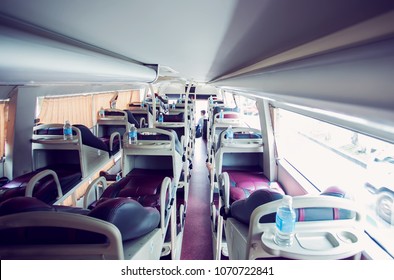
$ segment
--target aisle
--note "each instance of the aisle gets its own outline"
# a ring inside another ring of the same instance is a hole
[[[195,146],[195,153],[193,161],[193,168],[191,176],[189,199],[182,249],[181,260],[206,260],[213,259],[212,246],[212,241],[210,223],[209,194],[209,190],[210,186],[208,176],[208,171],[205,164],[206,158],[206,144],[201,138],[197,138]]]

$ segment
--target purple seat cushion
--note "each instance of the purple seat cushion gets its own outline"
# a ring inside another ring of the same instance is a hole
[[[109,186],[103,193],[102,197],[112,197],[110,198],[119,197],[129,197],[134,199],[140,203],[144,206],[149,206],[153,207],[160,208],[160,196],[161,184],[165,177],[172,177],[172,171],[168,170],[155,170],[139,169],[135,169],[128,174],[119,181]]]
[[[230,182],[230,202],[236,201],[242,199],[248,198],[251,194],[257,190],[266,189],[273,189],[280,193],[284,194],[284,192],[279,184],[275,182],[270,182],[264,175],[262,171],[254,171],[226,170],[229,176]]]

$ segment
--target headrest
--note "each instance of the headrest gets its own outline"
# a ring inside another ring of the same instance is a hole
[[[33,197],[16,197],[8,199],[0,204],[0,216],[2,216],[19,213],[25,212],[40,211],[55,211],[54,208],[38,199]]]
[[[249,224],[251,214],[258,206],[280,199],[284,196],[280,193],[270,189],[262,189],[256,191],[251,194],[248,198],[236,201],[230,206],[230,215],[239,221],[245,224]],[[272,213],[263,217],[259,222],[265,223],[274,222],[276,213]]]
[[[115,198],[111,199],[108,199],[98,204],[88,215],[111,223],[118,227],[121,233],[123,241],[134,239],[144,235],[150,232],[155,228],[157,228],[160,222],[160,214],[156,209],[149,207],[144,207],[134,200],[129,198]]]

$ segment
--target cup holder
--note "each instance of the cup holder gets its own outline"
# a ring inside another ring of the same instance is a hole
[[[348,231],[342,231],[338,233],[337,234],[338,238],[344,242],[348,244],[355,243],[359,240],[358,239],[356,235]]]

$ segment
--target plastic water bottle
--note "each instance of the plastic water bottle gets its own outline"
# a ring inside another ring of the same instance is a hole
[[[120,181],[122,177],[121,176],[120,172],[118,172],[116,176],[116,182]]]
[[[226,137],[229,142],[233,142],[234,135],[231,124],[227,129],[226,132]]]
[[[276,218],[276,230],[274,238],[275,243],[280,246],[291,246],[293,242],[294,237],[294,233],[296,214],[292,206],[292,196],[285,195],[283,197],[281,206],[277,209]]]
[[[224,115],[223,110],[224,109],[221,109],[219,117],[221,119],[223,119],[223,113]]]
[[[67,120],[64,125],[63,130],[63,136],[64,140],[71,140],[73,139],[72,128],[72,127],[69,121]]]
[[[144,108],[145,105],[143,100],[140,105],[141,105],[141,108]]]
[[[104,118],[105,116],[105,112],[103,107],[101,107],[99,111],[99,114],[100,118]]]
[[[130,128],[128,140],[129,140],[129,144],[137,144],[137,129],[134,124],[133,125],[132,123]]]
[[[163,113],[160,113],[159,116],[158,121],[160,122],[158,123],[162,123],[164,118],[163,115]]]
[[[213,102],[213,97],[211,96],[210,95],[209,100],[209,101],[212,106]]]
[[[172,103],[172,109],[175,109],[176,107],[176,103],[174,103],[176,102]]]

